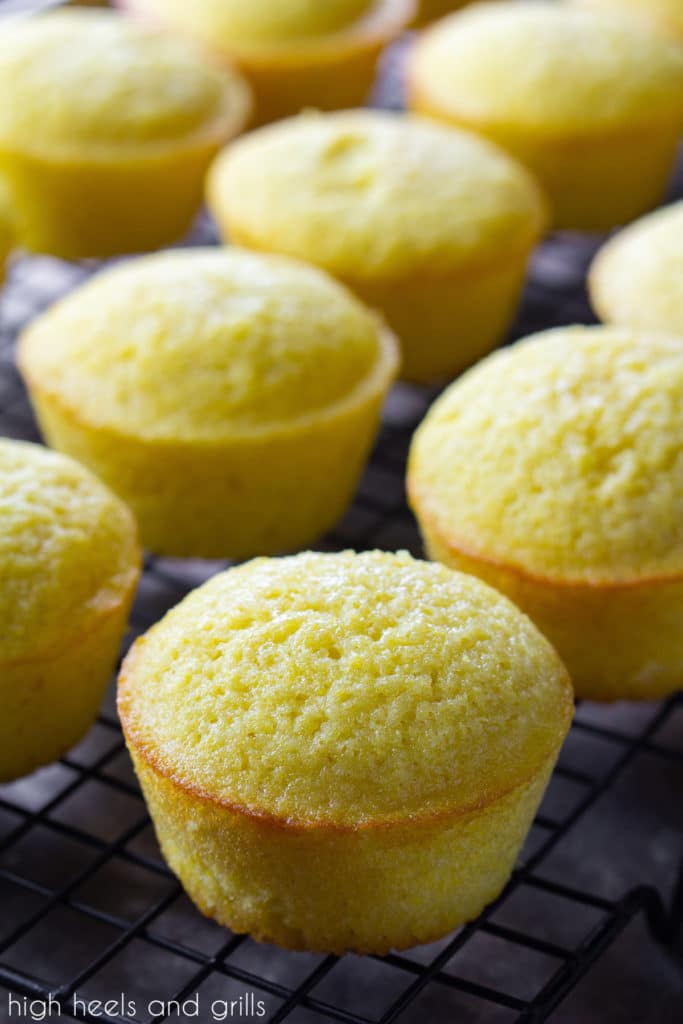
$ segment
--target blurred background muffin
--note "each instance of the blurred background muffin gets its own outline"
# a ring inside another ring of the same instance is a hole
[[[384,47],[396,39],[414,16],[416,0],[191,0],[121,0],[121,6],[130,11],[195,39],[216,55],[234,60],[250,82],[255,98],[255,117],[259,124],[296,113],[305,108],[334,109],[360,105],[368,98],[375,77],[377,62]]]
[[[67,258],[101,257],[155,248],[178,239],[187,231],[200,206],[204,173],[216,150],[244,126],[250,110],[249,89],[234,71],[213,66],[194,45],[158,33],[112,12],[72,8],[25,19],[4,19],[0,36],[0,170],[8,182],[15,207],[19,240],[26,248]]]
[[[523,0],[517,3],[478,3],[440,22],[422,35],[409,62],[409,104],[418,112],[483,134],[513,153],[534,172],[545,189],[553,207],[556,229],[603,231],[634,218],[656,204],[664,192],[683,128],[683,48],[648,26],[612,11],[593,11],[566,4]]]
[[[681,336],[683,344],[683,202],[679,201],[639,220],[615,235],[598,253],[590,268],[589,285],[593,307],[603,321],[645,329],[659,330]]]
[[[547,224],[546,203],[537,185],[525,169],[496,147],[470,133],[436,125],[422,118],[359,110],[325,115],[308,114],[265,128],[228,147],[213,166],[208,177],[208,201],[226,239],[259,250],[282,253],[314,263],[339,278],[371,306],[380,310],[402,343],[402,377],[421,383],[453,375],[498,344],[513,318],[525,277],[528,257]]]

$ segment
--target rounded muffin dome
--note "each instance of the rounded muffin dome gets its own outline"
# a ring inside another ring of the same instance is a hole
[[[139,556],[134,520],[127,507],[87,470],[69,458],[28,443],[0,439],[0,622],[0,664],[42,657],[79,637],[93,620],[115,609],[124,593],[131,589],[138,574]]]
[[[148,764],[189,792],[266,819],[344,827],[460,813],[504,796],[542,770],[553,759],[572,715],[571,687],[555,651],[511,602],[477,580],[399,553],[307,554],[276,560],[259,559],[213,578],[174,609],[133,648],[119,680],[119,707],[129,741]]]
[[[241,124],[249,107],[248,91],[240,78],[225,68],[214,66],[191,44],[160,33],[110,12],[70,10],[27,19],[5,21],[0,38],[0,146],[87,153],[124,147],[162,147],[183,142],[212,131],[225,135],[226,123]]]
[[[377,318],[343,288],[320,271],[291,261],[232,249],[192,249],[155,255],[126,263],[100,275],[55,306],[24,333],[19,360],[28,379],[84,421],[147,440],[221,440],[272,428],[304,425],[313,416],[357,396],[382,364],[382,375],[395,361],[394,347]]]
[[[680,578],[683,568],[683,346],[680,339],[623,329],[574,327],[550,331],[494,355],[469,372],[439,399],[416,434],[410,457],[409,489],[424,526],[448,548],[494,566],[511,568],[535,579],[594,584]]]
[[[234,228],[240,240],[253,246],[309,260],[351,282],[369,277],[390,278],[414,271],[440,274],[457,268],[477,266],[501,259],[501,250],[527,250],[541,232],[546,218],[545,202],[536,183],[521,166],[488,142],[466,132],[441,127],[420,118],[365,111],[305,115],[263,129],[228,147],[215,163],[209,181],[209,201],[228,231]]]
[[[683,200],[651,214],[618,233],[599,252],[590,271],[591,300],[602,320],[643,329],[659,330],[683,335]]]
[[[450,110],[465,123],[485,121],[504,130],[507,126],[559,135],[585,136],[626,127],[647,126],[660,119],[683,116],[683,51],[672,41],[610,11],[592,11],[560,3],[550,4],[534,0],[511,4],[479,3],[444,20],[425,34],[418,46],[413,69],[418,86],[445,110]]]
[[[345,29],[378,6],[378,0],[281,0],[195,0],[189,5],[186,0],[144,0],[143,9],[170,19],[179,26],[183,26],[208,43],[235,47],[269,47],[310,39],[335,33]]]

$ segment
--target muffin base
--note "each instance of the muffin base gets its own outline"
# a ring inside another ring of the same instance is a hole
[[[518,306],[525,278],[529,253],[509,253],[492,266],[463,270],[441,275],[416,274],[388,281],[362,281],[340,278],[343,282],[371,307],[380,310],[399,340],[402,356],[401,379],[424,384],[452,378],[496,347],[502,340],[512,321]]]
[[[233,930],[289,949],[336,953],[382,954],[439,938],[475,916],[500,893],[509,878],[555,763],[547,763],[530,781],[476,809],[419,820],[367,824],[355,829],[320,824],[296,825],[261,816],[249,810],[222,806],[166,777],[152,763],[129,734],[128,743],[164,856],[201,912]]]
[[[429,557],[457,570],[477,576],[507,596],[525,612],[553,644],[567,667],[578,697],[598,701],[661,699],[677,691],[683,684],[683,572],[680,579],[643,580],[630,583],[581,584],[536,578],[519,570],[469,555],[441,537],[420,515],[422,532]],[[413,495],[413,507],[420,508]]]
[[[0,663],[0,696],[3,711],[0,717],[0,783],[9,782],[57,759],[81,740],[93,724],[117,661],[121,640],[125,631],[138,575],[136,570],[124,596],[115,606],[101,613],[90,629],[63,649],[39,658]]]
[[[681,133],[681,125],[677,121],[655,122],[641,130],[618,132],[593,137],[541,137],[485,123],[474,123],[440,107],[429,95],[428,87],[418,82],[413,74],[409,87],[409,106],[416,112],[483,135],[520,160],[537,178],[549,199],[554,229],[605,232],[632,220],[656,206],[664,194],[673,167]]]
[[[338,522],[351,500],[376,435],[383,399],[395,372],[394,341],[387,332],[384,351],[373,374],[352,399],[298,427],[261,435],[245,435],[226,442],[153,442],[88,423],[29,380],[31,398],[42,430],[50,445],[86,465],[128,503],[136,515],[144,546],[157,553],[171,556],[242,559],[305,547]]]

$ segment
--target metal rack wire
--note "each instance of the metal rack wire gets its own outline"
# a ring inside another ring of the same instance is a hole
[[[204,1008],[196,1019],[209,1020],[207,1008],[213,1000],[239,1001],[248,991],[262,1002],[269,1022],[367,1024],[516,1021],[531,1024],[546,1020],[635,918],[644,917],[653,942],[673,944],[683,925],[683,871],[669,893],[651,884],[625,885],[617,894],[599,882],[567,878],[552,867],[554,855],[570,842],[580,849],[588,817],[638,760],[646,757],[657,766],[645,782],[683,770],[683,751],[673,740],[683,719],[683,696],[676,697],[623,723],[618,713],[581,705],[546,798],[509,886],[479,919],[435,946],[379,958],[309,956],[263,947],[205,921],[191,905],[161,858],[125,749],[111,695],[87,739],[59,763],[0,791],[0,1022],[4,1022],[3,995],[52,1000],[65,1020],[157,1023],[184,1018],[150,1000],[182,1001],[199,992]],[[403,475],[410,436],[435,394],[400,384],[389,398],[379,441],[355,501],[344,521],[321,545],[324,549],[404,548],[422,553],[416,527],[404,500]],[[42,257],[16,262],[0,301],[0,435],[38,440],[35,423],[12,359],[16,334],[39,311],[94,272],[95,264],[68,265]],[[551,326],[592,320],[582,282],[596,243],[582,237],[550,238],[537,253],[512,339]],[[148,558],[125,646],[223,564]],[[84,1003],[115,998],[119,992],[136,1002],[137,1013],[122,1005],[104,1013]],[[215,242],[211,223],[201,219],[190,244]]]

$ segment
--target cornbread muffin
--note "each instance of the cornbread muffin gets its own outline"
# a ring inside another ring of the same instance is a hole
[[[184,235],[201,203],[203,177],[209,163],[221,145],[242,128],[250,108],[248,87],[234,71],[212,67],[197,49],[105,11],[74,9],[31,18],[4,19],[0,42],[0,172],[7,177],[16,203],[19,236],[24,247],[66,258],[98,257],[155,248]]]
[[[646,19],[676,38],[683,40],[683,3],[679,0],[573,0],[589,7],[609,9],[626,14],[631,14]]]
[[[402,343],[404,377],[421,382],[453,375],[497,344],[512,318],[524,278],[528,255],[546,225],[546,208],[541,193],[526,171],[495,147],[470,134],[429,123],[423,119],[369,111],[307,114],[258,131],[228,147],[213,165],[208,180],[208,200],[225,236],[243,245],[302,258],[334,274],[374,308],[380,308]]]
[[[0,658],[0,783],[15,779],[55,759],[77,743],[92,724],[115,663],[139,573],[140,556],[134,519],[126,507],[99,481],[74,461],[31,444],[0,439]]]
[[[9,255],[14,245],[14,215],[8,190],[4,182],[0,179],[0,285],[2,284],[5,274],[5,266]]]
[[[361,105],[367,98],[374,80],[377,62],[383,48],[397,38],[415,14],[417,0],[237,0],[119,0],[126,9],[192,37],[220,56],[226,56],[237,64],[250,83],[255,99],[255,121],[262,123],[293,114],[305,108],[332,109]]]
[[[683,200],[645,217],[614,236],[599,252],[590,270],[589,281],[592,304],[603,321],[639,328],[659,330],[683,337]]]
[[[18,359],[48,443],[87,464],[133,507],[146,547],[168,555],[240,558],[302,547],[334,524],[349,503],[376,432],[383,398],[397,371],[395,340],[373,314],[322,272],[292,261],[226,249],[190,249],[141,258],[102,273],[33,322],[21,340]]]
[[[221,574],[192,594],[135,644],[119,677],[118,704],[126,738],[166,858],[201,911],[234,930],[290,948],[317,951],[379,953],[435,939],[478,914],[506,883],[548,780],[572,716],[572,693],[567,674],[553,649],[511,603],[479,581],[401,554],[344,552],[258,560]]]
[[[625,329],[572,327],[546,332],[487,359],[443,394],[416,433],[409,459],[408,492],[431,556],[455,568],[474,573],[511,597],[552,641],[568,667],[578,696],[597,699],[655,699],[678,689],[683,680],[683,347],[680,339]]]
[[[429,28],[415,48],[409,73],[410,105],[418,111],[453,124],[483,133],[518,157],[537,175],[553,203],[556,228],[601,231],[629,220],[652,207],[663,193],[683,126],[683,48],[637,20],[606,11],[593,11],[559,3],[524,0],[518,3],[480,3]]]

